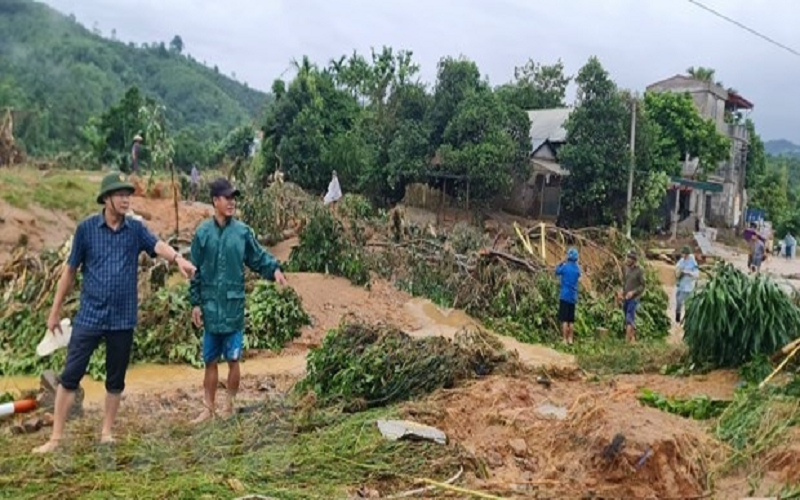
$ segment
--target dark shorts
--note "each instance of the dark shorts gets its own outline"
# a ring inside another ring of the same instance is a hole
[[[575,314],[576,304],[572,303],[562,300],[560,300],[559,304],[558,317],[559,321],[563,323],[575,323]]]
[[[625,317],[625,325],[635,326],[635,320],[636,312],[639,302],[637,299],[633,299],[629,300],[625,300],[623,306]]]
[[[203,346],[203,359],[205,364],[218,362],[222,358],[229,362],[240,361],[243,349],[243,332],[241,331],[225,334],[212,334],[207,331],[204,333]]]
[[[67,357],[64,369],[60,376],[60,384],[66,389],[72,391],[77,390],[86,371],[92,355],[103,339],[106,344],[106,379],[105,386],[108,393],[119,394],[123,392],[125,387],[125,378],[130,359],[131,350],[133,341],[133,330],[94,330],[74,325],[67,349]]]

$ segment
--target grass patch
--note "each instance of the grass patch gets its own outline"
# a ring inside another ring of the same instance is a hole
[[[0,170],[0,197],[16,208],[29,208],[32,203],[46,209],[62,211],[66,213],[75,220],[79,219],[97,209],[96,198],[101,173],[95,172],[69,171],[48,171],[44,172],[30,167],[19,167]]]
[[[329,413],[312,413],[302,417],[291,407],[280,402],[262,403],[252,412],[229,419],[191,428],[182,421],[170,421],[163,415],[129,414],[120,427],[123,431],[115,448],[103,449],[97,445],[96,433],[99,416],[78,421],[68,431],[71,439],[59,454],[49,457],[31,456],[29,450],[47,438],[42,432],[32,436],[0,437],[4,452],[0,464],[0,497],[18,499],[57,498],[105,499],[112,495],[116,498],[163,499],[231,498],[251,494],[271,495],[285,499],[346,498],[354,489],[363,485],[376,488],[383,494],[412,488],[413,477],[443,478],[452,476],[463,462],[460,450],[454,447],[418,442],[389,442],[381,436],[375,424],[376,419],[396,417],[393,409],[380,409],[347,416]]]
[[[586,371],[602,375],[656,373],[663,373],[668,367],[680,364],[687,359],[688,350],[684,344],[670,344],[663,341],[654,340],[650,341],[640,341],[632,345],[620,339],[608,339],[603,341],[587,342],[579,342],[570,347],[558,346],[559,350],[570,353],[575,355],[579,366]]]

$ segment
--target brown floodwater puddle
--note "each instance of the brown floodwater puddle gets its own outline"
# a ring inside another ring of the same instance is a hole
[[[181,388],[196,386],[201,388],[203,377],[203,370],[184,365],[137,364],[129,369],[126,379],[126,394],[156,393]],[[266,376],[281,374],[294,374],[301,375],[305,370],[305,354],[279,357],[246,359],[242,363],[242,375]],[[0,377],[0,393],[34,390],[39,389],[39,377],[31,376],[13,376],[11,377]],[[104,382],[92,380],[88,375],[81,382],[84,392],[84,402],[89,403],[101,403],[105,395]],[[223,363],[220,367],[220,379],[224,380],[227,375],[227,366]]]
[[[126,394],[157,393],[182,388],[202,386],[203,370],[184,365],[137,364],[131,367],[126,378]],[[440,336],[452,339],[461,328],[481,326],[479,322],[460,309],[441,309],[429,300],[416,298],[405,304],[404,309],[419,327],[409,334],[415,337]],[[495,333],[506,349],[518,352],[521,361],[531,366],[549,366],[568,367],[575,366],[574,357],[540,345],[524,344],[512,338]],[[306,367],[305,352],[300,354],[246,359],[242,364],[242,375],[263,376],[288,374],[302,376]],[[34,390],[39,388],[39,376],[0,377],[0,393]],[[85,403],[101,403],[105,395],[104,383],[86,376],[82,382]],[[220,367],[220,379],[224,380],[228,369],[223,362]]]

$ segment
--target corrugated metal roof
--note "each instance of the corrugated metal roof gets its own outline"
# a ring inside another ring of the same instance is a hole
[[[561,176],[568,176],[569,172],[556,162],[551,161],[547,160],[537,159],[532,160],[533,165],[533,169],[535,173],[549,173]]]
[[[571,111],[571,108],[553,108],[555,109],[535,110],[526,111],[531,122],[530,135],[533,151],[537,150],[545,141],[558,142],[564,142],[566,139],[566,131],[564,127],[566,121]]]

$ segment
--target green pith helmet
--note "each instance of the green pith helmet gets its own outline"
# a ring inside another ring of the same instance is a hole
[[[684,255],[688,255],[692,253],[692,251],[690,247],[688,246],[683,246],[681,250],[681,254]]]
[[[128,181],[126,176],[120,171],[110,173],[104,177],[101,183],[100,191],[97,198],[97,203],[103,205],[105,196],[113,192],[121,190],[126,190],[132,193],[136,190],[133,185]]]

